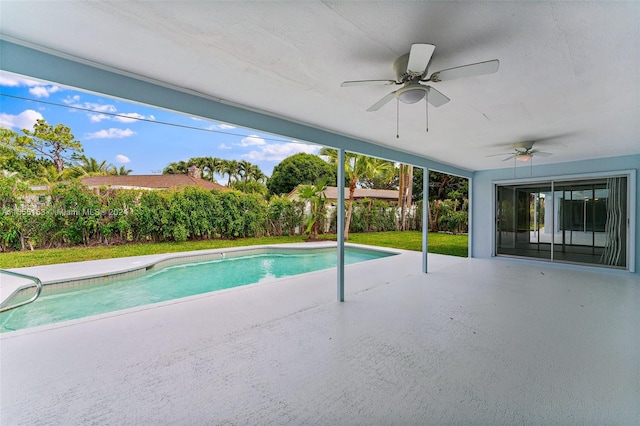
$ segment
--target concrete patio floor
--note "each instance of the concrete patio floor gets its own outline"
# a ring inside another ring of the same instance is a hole
[[[346,303],[336,303],[336,269],[157,304],[71,322],[8,333],[0,335],[0,424],[202,424],[259,425],[518,424],[640,424],[640,286],[635,275],[623,272],[503,259],[465,259],[430,254],[428,275],[420,272],[421,253],[405,252],[396,256],[346,267]]]

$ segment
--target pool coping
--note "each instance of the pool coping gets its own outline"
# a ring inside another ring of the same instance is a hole
[[[89,284],[98,284],[110,280],[141,275],[152,269],[190,262],[212,260],[219,258],[235,257],[263,253],[268,250],[275,250],[281,252],[289,250],[295,251],[317,249],[333,249],[337,248],[337,243],[329,241],[311,242],[280,244],[271,244],[168,253],[86,261],[19,268],[6,269],[9,271],[36,277],[40,279],[43,285],[43,291]],[[25,279],[3,275],[0,290],[0,307],[6,306],[13,298],[32,293],[33,283]],[[401,250],[391,248],[345,243],[345,247],[366,249],[393,254],[401,254]]]

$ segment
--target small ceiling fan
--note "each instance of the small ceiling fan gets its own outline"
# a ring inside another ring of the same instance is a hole
[[[346,81],[341,84],[342,87],[365,85],[402,85],[401,88],[388,94],[370,107],[367,111],[377,111],[394,98],[404,103],[413,104],[425,98],[427,102],[436,107],[440,107],[451,100],[431,85],[421,83],[433,83],[467,77],[483,75],[498,72],[499,64],[498,59],[456,67],[435,72],[429,75],[428,70],[435,46],[431,44],[416,43],[411,45],[410,52],[397,58],[393,64],[393,69],[396,75],[396,80],[370,80]]]
[[[512,159],[523,162],[531,161],[534,156],[539,157],[548,157],[554,154],[553,153],[541,151],[533,148],[535,141],[528,141],[524,142],[513,143],[513,151],[505,153],[496,154],[485,156],[490,157],[507,156],[501,161],[508,161]],[[557,144],[552,145],[546,145],[549,147],[566,148],[566,145]]]

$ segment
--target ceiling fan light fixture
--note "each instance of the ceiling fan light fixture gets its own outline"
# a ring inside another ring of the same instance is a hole
[[[412,104],[417,102],[421,100],[425,97],[425,90],[421,88],[411,88],[406,90],[399,93],[398,98],[402,103]]]
[[[516,155],[516,160],[520,161],[521,162],[527,162],[531,160],[533,156],[530,154],[521,154],[517,156]]]

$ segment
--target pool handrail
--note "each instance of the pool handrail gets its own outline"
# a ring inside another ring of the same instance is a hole
[[[0,274],[5,274],[21,278],[27,279],[34,282],[36,287],[36,292],[32,297],[27,300],[13,305],[3,306],[0,305],[0,312],[2,312],[10,310],[30,303],[34,301],[38,298],[42,291],[43,285],[40,279],[36,277],[15,272],[6,270],[0,269]],[[17,292],[17,291],[5,300],[5,302],[11,299]],[[21,287],[18,291],[23,289],[28,287]]]

